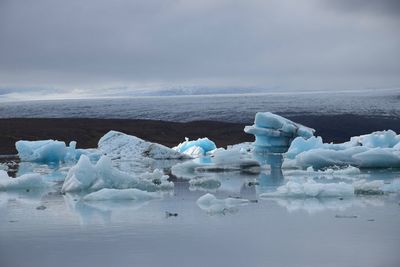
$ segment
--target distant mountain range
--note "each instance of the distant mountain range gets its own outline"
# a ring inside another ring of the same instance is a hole
[[[238,94],[259,93],[264,93],[270,91],[274,89],[270,89],[249,87],[243,88],[245,87],[221,87],[217,88],[213,87],[184,87],[180,88],[173,88],[153,90],[148,90],[135,93],[144,96],[173,96],[196,95],[204,95],[227,94]]]

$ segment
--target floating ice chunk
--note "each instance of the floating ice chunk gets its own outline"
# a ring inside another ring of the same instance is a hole
[[[45,186],[49,185],[42,179],[41,175],[37,174],[25,174],[16,178],[12,178],[8,176],[7,172],[0,170],[0,191],[19,190],[24,190],[47,187]]]
[[[217,168],[229,169],[230,168],[242,170],[251,169],[255,169],[258,173],[260,165],[256,160],[250,158],[248,154],[238,149],[232,149],[226,150],[222,149],[217,151],[213,154],[212,162],[216,165]]]
[[[99,150],[106,154],[113,159],[128,159],[139,156],[144,157],[149,157],[155,159],[176,159],[189,158],[189,157],[181,153],[160,144],[148,142],[141,139],[140,138],[115,131],[111,131],[106,134],[99,140],[98,145]]]
[[[200,138],[196,140],[191,141],[186,137],[184,142],[173,148],[172,149],[191,156],[194,157],[198,157],[204,155],[208,152],[213,150],[217,148],[216,147],[215,143],[207,138]]]
[[[357,146],[342,150],[336,150],[319,148],[306,151],[301,153],[296,156],[296,162],[297,166],[306,168],[311,166],[316,169],[332,166],[337,166],[352,165],[356,166],[358,165],[356,161],[353,157],[353,155],[364,152],[369,149],[361,146]]]
[[[346,166],[345,168],[333,167],[321,170],[314,170],[311,166],[304,170],[284,170],[284,175],[286,176],[311,175],[315,177],[332,177],[330,178],[336,177],[340,177],[344,178],[344,177],[357,175],[361,174],[361,170],[359,168],[351,166]]]
[[[114,131],[110,131],[99,140],[98,147],[99,151],[111,158],[114,166],[120,170],[125,172],[137,174],[145,172],[155,164],[156,164],[156,160],[178,160],[192,158],[189,156],[162,145],[145,141],[137,137]]]
[[[255,149],[254,147],[255,152],[260,151],[276,152],[281,153],[286,152],[289,147],[292,140],[299,136],[306,138],[312,137],[315,130],[294,122],[275,114],[268,112],[258,112],[255,117],[255,121],[254,125],[245,127],[244,132],[255,135],[256,139],[254,143]]]
[[[353,184],[355,194],[366,195],[376,195],[383,194],[384,192],[384,182],[383,180],[379,180],[367,181],[363,179],[361,180],[355,181]]]
[[[161,189],[165,189],[173,187],[173,183],[167,181],[165,177],[158,171],[148,174],[142,174],[143,178],[135,177],[120,171],[113,167],[110,159],[106,156],[102,156],[98,162],[94,165],[92,164],[87,156],[82,155],[77,164],[70,169],[62,187],[62,192],[89,191],[95,191],[104,188],[114,188],[118,189],[133,188],[149,191],[156,191]]]
[[[395,193],[400,192],[400,179],[395,179],[388,184],[385,183],[383,187],[383,191],[389,193]]]
[[[390,130],[386,130],[388,131],[380,131],[374,132],[370,134],[358,136],[358,140],[363,146],[373,148],[391,148],[393,147],[400,142],[400,135],[397,135],[394,131]]]
[[[293,140],[289,148],[287,153],[285,153],[286,157],[292,159],[296,157],[299,154],[303,152],[315,149],[342,150],[361,145],[359,142],[358,137],[352,137],[350,141],[343,143],[336,144],[330,143],[323,143],[322,137],[318,136],[317,138],[313,136],[308,139],[304,139],[303,137],[298,137]]]
[[[352,157],[357,165],[361,167],[368,168],[391,168],[389,167],[395,168],[400,167],[400,150],[396,150],[391,148],[373,148],[364,152],[355,154]]]
[[[400,142],[398,143],[394,146],[393,147],[394,150],[400,150]]]
[[[88,201],[94,201],[115,200],[113,201],[120,200],[128,200],[145,201],[157,198],[161,198],[159,194],[160,193],[143,191],[138,189],[111,189],[105,188],[98,191],[89,194],[83,197],[83,200]]]
[[[243,153],[238,149],[233,149],[227,150],[223,149],[219,149],[214,152],[213,156],[209,157],[198,158],[193,160],[177,164],[171,167],[171,171],[175,176],[186,179],[189,179],[197,176],[196,173],[213,172],[222,172],[235,171],[255,173],[260,173],[260,165],[257,161],[250,158],[248,153]]]
[[[286,156],[291,159],[292,159],[299,154],[305,151],[311,150],[312,149],[321,148],[323,147],[323,143],[322,138],[318,136],[318,137],[313,136],[308,139],[304,139],[303,137],[298,137],[293,140],[287,152],[286,151]]]
[[[189,182],[190,188],[189,187],[190,190],[205,189],[216,189],[220,187],[221,186],[221,182],[218,179],[214,178],[206,177],[202,177],[204,178],[195,178],[190,180]]]
[[[84,154],[87,155],[93,159],[98,161],[100,154],[97,150],[93,149],[76,149],[76,141],[71,141],[68,147],[65,142],[54,140],[50,140],[28,141],[21,140],[16,142],[16,148],[18,152],[18,155],[22,161],[38,162],[43,163],[56,163],[70,161],[75,161],[79,159],[80,155]]]
[[[228,198],[222,199],[218,199],[213,195],[209,193],[207,193],[199,198],[196,202],[199,207],[207,212],[212,214],[217,213],[222,213],[235,211],[235,210],[238,206],[245,205],[250,201],[246,199]]]
[[[283,185],[277,188],[277,191],[273,192],[269,192],[263,193],[258,196],[263,197],[278,197],[282,196],[287,197],[339,197],[354,196],[354,190],[353,185],[342,182],[336,183],[318,183],[311,179],[309,179],[305,182],[300,182],[290,181]]]
[[[16,142],[16,147],[19,156],[22,161],[48,162],[53,162],[57,163],[64,160],[66,153],[66,144],[63,142],[55,140],[30,141],[25,141],[21,140]]]
[[[387,131],[379,131],[364,135],[352,137],[349,142],[338,144],[332,144],[322,143],[321,137],[312,137],[307,140],[300,137],[296,138],[292,143],[286,155],[287,159],[295,159],[297,166],[305,168],[311,166],[318,169],[335,165],[339,166],[346,165],[352,165],[363,168],[395,168],[400,167],[400,135],[396,135],[395,131],[389,130]]]

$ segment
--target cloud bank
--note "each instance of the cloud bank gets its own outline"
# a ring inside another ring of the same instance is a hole
[[[348,89],[400,87],[400,3],[395,0],[340,0],[336,1],[322,0],[269,0],[230,1],[224,0],[166,0],[128,1],[82,0],[78,1],[40,0],[33,1],[15,0],[1,0],[0,5],[0,87],[4,91],[40,88],[41,94],[57,92],[91,95],[101,94],[102,90],[117,87],[145,90],[159,89],[165,87],[181,86],[278,88],[282,90],[339,90]]]

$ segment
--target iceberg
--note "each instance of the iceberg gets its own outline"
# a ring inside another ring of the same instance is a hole
[[[160,144],[148,142],[141,139],[135,136],[128,135],[120,132],[114,131],[110,131],[101,138],[98,143],[98,149],[102,152],[107,155],[112,159],[125,159],[143,157],[147,157],[160,160],[165,159],[181,159],[190,158],[190,157],[172,149],[167,147]]]
[[[189,179],[197,176],[196,173],[215,172],[237,172],[260,173],[260,166],[259,162],[251,158],[251,155],[242,152],[238,149],[231,149],[227,150],[223,149],[219,149],[214,152],[213,156],[209,157],[199,158],[188,161],[174,165],[171,169],[172,174],[178,177],[185,179]]]
[[[212,214],[219,213],[234,212],[238,206],[240,206],[245,205],[249,203],[249,200],[245,199],[233,198],[217,199],[213,194],[207,193],[199,198],[196,202],[197,204],[200,208],[208,213]]]
[[[400,148],[399,144],[400,136],[393,131],[389,130],[387,131],[379,131],[365,135],[352,137],[348,142],[339,144],[323,143],[321,137],[312,137],[307,140],[301,137],[296,138],[292,143],[285,155],[287,159],[294,159],[296,166],[303,168],[312,167],[318,169],[333,166],[341,166],[350,165],[362,168],[396,168],[400,167]]]
[[[57,163],[64,160],[66,153],[66,146],[65,142],[54,140],[29,141],[21,140],[16,142],[16,147],[19,156],[22,161],[47,162],[52,162]]]
[[[101,138],[98,143],[98,150],[103,154],[108,156],[112,160],[113,166],[117,167],[120,170],[129,173],[138,174],[147,172],[152,166],[161,161],[171,161],[175,160],[192,159],[189,155],[184,154],[167,147],[160,144],[148,142],[137,137],[114,131],[110,131]]]
[[[6,171],[0,170],[0,191],[19,190],[25,190],[41,188],[46,187],[48,184],[43,180],[41,175],[32,173],[30,174],[25,174],[20,176],[16,178],[13,178],[9,177]]]
[[[313,136],[315,130],[294,122],[275,114],[268,112],[258,112],[255,117],[254,125],[250,126],[245,126],[244,131],[255,136],[255,141],[253,144],[253,154],[255,159],[259,161],[261,165],[269,165],[273,168],[281,168],[283,163],[282,153],[284,153],[288,150],[291,143],[296,137],[302,137],[307,139]]]
[[[207,138],[200,138],[196,140],[191,141],[186,137],[184,142],[181,143],[175,147],[172,148],[172,149],[188,155],[194,157],[198,157],[206,155],[207,153],[216,149],[216,147],[215,143]]]
[[[135,188],[147,191],[167,190],[173,188],[173,183],[167,180],[168,176],[164,175],[161,171],[157,170],[151,173],[145,173],[140,177],[133,176],[127,173],[118,170],[112,166],[111,159],[106,156],[102,156],[96,164],[92,164],[86,155],[82,155],[76,165],[71,168],[68,173],[62,186],[62,192],[92,191],[96,191],[105,188],[123,189],[130,188]]]
[[[297,123],[296,123],[278,115],[268,112],[258,112],[255,117],[254,125],[245,127],[244,132],[255,135],[254,150],[262,152],[281,153],[286,152],[294,138],[300,136],[307,139],[313,136],[315,130]]]
[[[149,192],[137,189],[111,189],[105,188],[98,191],[89,194],[83,197],[83,201],[109,201],[128,200],[145,201],[157,198],[161,198],[159,194],[155,192]]]
[[[49,139],[51,140],[27,141],[23,140],[17,141],[15,145],[18,152],[19,158],[23,161],[43,163],[53,163],[57,164],[60,162],[77,161],[82,154],[89,155],[93,160],[97,160],[101,155],[94,149],[76,149],[76,141],[71,141],[67,147],[65,142]]]
[[[400,135],[397,135],[394,131],[390,130],[385,130],[387,131],[379,131],[371,133],[372,134],[362,135],[356,138],[357,140],[362,146],[372,148],[391,148],[395,146],[400,143]]]

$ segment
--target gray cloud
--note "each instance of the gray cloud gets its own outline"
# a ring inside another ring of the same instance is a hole
[[[338,9],[341,12],[366,12],[378,15],[389,15],[400,16],[400,1],[396,0],[324,0],[326,4]]]
[[[182,85],[278,87],[284,89],[345,89],[400,86],[400,41],[398,7],[398,1],[343,1],[289,0],[264,1],[258,0],[240,1],[216,0],[189,1],[169,0],[123,1],[88,0],[74,1],[40,0],[35,1],[1,0],[0,5],[0,87],[25,87],[85,89],[95,92],[103,88],[123,86],[142,88]]]

